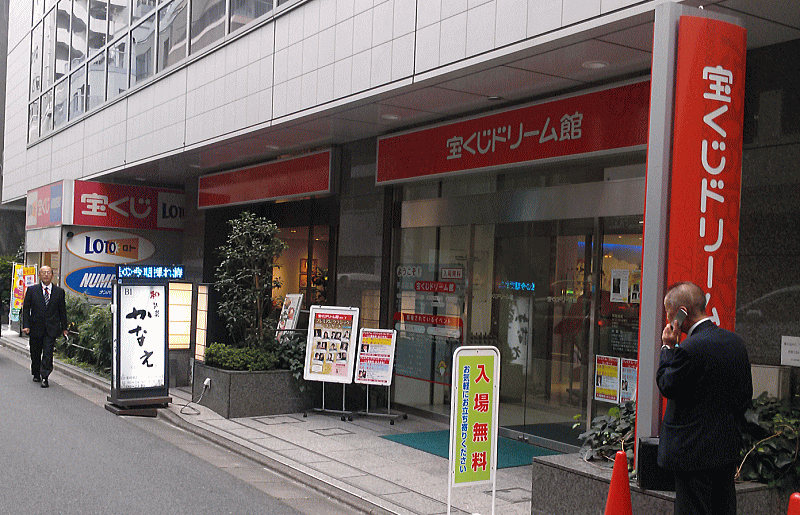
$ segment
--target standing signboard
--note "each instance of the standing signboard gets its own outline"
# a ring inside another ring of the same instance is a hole
[[[302,302],[303,294],[287,294],[284,301],[277,325],[276,337],[280,342],[285,338],[290,338],[296,329],[300,313]]]
[[[499,400],[500,368],[500,356],[497,348],[489,346],[465,346],[457,349],[453,357],[452,390],[451,400],[448,496],[448,515],[450,512],[452,488],[473,485],[492,484],[492,512],[494,514],[496,483],[498,414]]]
[[[310,380],[348,384],[352,382],[352,378],[354,365],[355,345],[351,344],[358,326],[359,308],[313,305],[310,309],[309,326],[304,371],[304,380]]]
[[[394,359],[394,352],[397,332],[394,330],[362,328],[360,333],[358,358],[356,365],[355,383],[371,385],[391,385]]]
[[[156,409],[171,402],[169,395],[168,344],[167,340],[168,330],[169,281],[183,279],[183,266],[142,266],[120,265],[117,270],[117,283],[114,289],[114,334],[112,358],[112,386],[106,409],[118,415],[133,415],[156,416]]]
[[[21,311],[26,288],[36,283],[36,266],[25,266],[16,262],[13,265],[9,319],[10,322],[19,322],[19,315]]]

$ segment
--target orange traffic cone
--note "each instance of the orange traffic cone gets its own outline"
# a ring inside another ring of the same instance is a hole
[[[605,515],[632,515],[631,494],[628,473],[628,467],[626,453],[623,451],[618,451],[615,456],[615,461],[613,469],[609,492],[605,510]]]
[[[800,493],[794,492],[790,497],[787,515],[800,515]]]

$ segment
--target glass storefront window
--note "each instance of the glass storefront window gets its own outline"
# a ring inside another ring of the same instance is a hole
[[[82,116],[86,111],[86,68],[82,67],[71,74],[70,80],[69,121]]]
[[[57,128],[65,124],[67,120],[68,102],[68,94],[69,80],[67,79],[62,81],[55,86],[54,107],[54,113],[53,118],[54,128]]]
[[[186,0],[179,0],[169,4],[165,7],[159,10],[159,43],[157,47],[159,49],[158,56],[158,71],[165,69],[174,64],[178,63],[186,57],[187,51],[186,45],[187,39],[187,21]]]
[[[106,83],[105,54],[101,53],[89,62],[87,74],[87,109],[90,110],[102,104],[105,99]]]
[[[289,294],[302,293],[304,310],[313,304],[329,304],[330,277],[328,273],[329,233],[327,226],[316,226],[310,227],[306,226],[281,228],[278,236],[288,247],[277,261],[278,267],[275,271],[275,277],[281,281],[281,288],[274,290],[274,300],[279,301]],[[311,259],[309,260],[309,237],[313,237],[311,244]]]
[[[152,77],[155,71],[155,15],[148,18],[133,30],[131,34],[132,57],[131,62],[131,85],[135,85],[144,80]]]
[[[88,36],[89,56],[93,55],[104,47],[108,40],[108,0],[89,0],[89,15]]]
[[[109,0],[108,11],[109,24],[108,27],[108,35],[111,40],[118,35],[129,26],[129,10],[130,0]]]
[[[107,53],[107,63],[108,67],[107,80],[107,99],[111,100],[128,89],[128,80],[129,76],[128,71],[129,64],[128,43],[128,36],[125,36],[108,48]]]
[[[29,143],[36,140],[39,136],[39,100],[38,98],[29,105],[29,114],[28,141]]]
[[[42,55],[42,90],[46,89],[53,85],[54,70],[55,48],[56,33],[55,10],[48,12],[44,19],[44,23]]]
[[[88,18],[88,0],[74,0],[72,14],[71,31],[70,68],[74,69],[85,61],[87,52]]]
[[[43,40],[43,26],[41,22],[32,30],[31,37],[31,60],[30,58],[31,67],[30,98],[32,99],[41,93],[42,85],[42,62]]]
[[[230,31],[232,32],[248,24],[254,20],[264,15],[272,10],[272,0],[231,0],[230,11]]]
[[[132,20],[132,24],[134,24],[139,20],[143,18],[151,12],[155,8],[156,4],[156,0],[133,0]]]
[[[44,136],[50,133],[53,129],[53,104],[52,89],[44,93],[41,98],[40,121],[40,136]]]
[[[222,38],[225,34],[226,8],[224,0],[193,0],[191,14],[191,42],[190,53],[193,54],[214,43]]]
[[[69,71],[69,64],[70,34],[71,4],[70,0],[59,0],[56,12],[56,35],[55,58],[55,65],[54,69],[56,82]]]

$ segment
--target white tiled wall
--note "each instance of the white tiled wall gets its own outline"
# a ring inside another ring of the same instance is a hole
[[[27,113],[30,0],[11,1],[3,201],[22,198],[28,190],[64,177],[79,178],[111,170],[269,123],[280,123],[308,109],[482,54],[489,58],[493,50],[638,3],[627,0],[308,0],[248,34],[220,47],[197,60],[28,149],[27,143]]]

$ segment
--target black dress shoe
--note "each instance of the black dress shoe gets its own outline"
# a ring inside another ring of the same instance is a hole
[[[43,388],[47,388],[49,387],[49,383],[47,378],[43,378],[41,382],[41,387]]]
[[[41,377],[38,375],[34,375],[33,378],[33,382],[39,382],[41,381]]]

